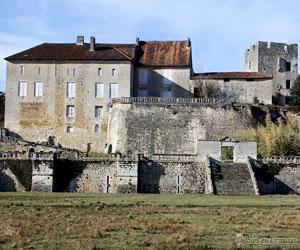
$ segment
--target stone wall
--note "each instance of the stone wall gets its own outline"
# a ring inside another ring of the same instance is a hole
[[[134,75],[133,66],[131,62],[99,61],[75,61],[63,62],[57,61],[49,62],[21,61],[19,62],[7,62],[7,82],[5,120],[5,127],[9,129],[26,140],[35,142],[44,141],[50,136],[54,137],[56,143],[60,143],[63,147],[76,148],[82,151],[99,151],[100,148],[103,152],[107,136],[108,119],[109,87],[111,83],[118,83],[118,96],[132,96],[133,79]],[[104,89],[103,98],[95,98],[95,83],[104,83]],[[43,96],[34,96],[34,85],[37,80],[43,83]],[[27,84],[26,96],[18,96],[18,82],[25,81]],[[75,82],[75,97],[67,97],[67,82]],[[75,107],[75,112],[74,117],[66,117],[66,105],[71,105]],[[102,117],[95,117],[95,109],[96,105],[102,107]],[[24,74],[20,73],[20,66],[24,66]],[[67,126],[72,127],[72,132],[67,133]],[[112,77],[112,69],[116,69],[116,75]],[[98,68],[101,68],[101,76],[98,75]],[[95,133],[96,124],[99,128]]]
[[[245,71],[250,72],[257,72],[272,76],[273,76],[273,90],[272,92],[274,96],[277,91],[284,96],[288,96],[290,92],[286,85],[286,81],[289,80],[291,88],[294,81],[298,75],[298,44],[291,44],[277,43],[271,42],[270,44],[267,42],[261,42],[259,41],[249,49],[245,53]],[[288,63],[290,63],[290,69],[288,69]]]
[[[251,162],[257,181],[258,188],[260,194],[300,194],[300,157],[280,157],[267,157],[259,158],[259,162],[251,160]]]
[[[140,162],[139,169],[139,192],[144,193],[186,193],[203,194],[205,191],[205,163],[185,162],[168,162],[150,161],[144,160]]]
[[[272,79],[253,79],[253,82],[246,79],[228,79],[229,81],[225,82],[224,79],[207,79],[195,78],[191,80],[191,85],[195,88],[199,88],[203,93],[207,93],[212,92],[213,96],[207,96],[209,97],[220,98],[225,99],[228,103],[232,102],[243,103],[253,103],[255,96],[259,101],[261,103],[268,104],[272,104]],[[205,97],[204,95],[200,97]]]
[[[197,139],[220,139],[229,134],[237,131],[246,129],[257,124],[258,122],[253,114],[253,107],[246,105],[209,105],[187,104],[157,104],[137,103],[135,104],[120,104],[112,106],[111,117],[111,121],[114,121],[114,130],[110,129],[108,143],[112,145],[112,151],[117,152],[139,154],[137,153],[148,154],[153,154],[157,153],[168,154],[196,154],[197,150]]]

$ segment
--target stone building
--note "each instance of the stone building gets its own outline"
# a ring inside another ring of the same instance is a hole
[[[268,42],[263,42],[259,41],[249,49],[245,50],[245,72],[258,72],[264,74],[269,75],[273,77],[272,84],[273,82],[273,88],[272,92],[273,98],[273,102],[275,103],[286,104],[286,99],[290,94],[290,90],[294,81],[295,81],[298,75],[298,44],[293,44],[277,43],[271,42],[269,45]]]
[[[204,73],[194,74],[191,80],[194,90],[195,97],[206,98],[219,98],[224,99],[228,102],[247,103],[252,103],[256,99],[261,103],[268,104],[272,104],[272,77],[270,76],[255,72],[221,72],[219,73]]]
[[[100,44],[95,42],[95,38],[91,36],[90,43],[85,43],[83,36],[78,36],[76,43],[63,44],[53,43],[45,43],[17,54],[7,57],[7,87],[6,96],[5,127],[27,140],[36,141],[44,141],[50,136],[55,137],[55,142],[85,151],[93,150],[99,151],[107,146],[108,131],[115,130],[114,121],[110,121],[110,112],[109,108],[112,98],[137,96],[144,97],[190,97],[189,87],[189,80],[192,73],[191,46],[190,40],[182,41],[139,41],[138,37],[135,44]]]
[[[95,42],[95,38],[91,37],[89,43],[84,43],[84,36],[78,36],[76,43],[45,43],[6,58],[7,62],[7,74],[5,127],[25,140],[36,142],[46,141],[51,136],[55,144],[70,148],[75,148],[81,151],[106,153],[117,152],[143,152],[159,153],[181,152],[183,148],[174,147],[172,141],[174,137],[180,145],[190,145],[189,138],[213,139],[225,132],[222,128],[213,134],[211,127],[225,127],[229,131],[236,129],[236,125],[224,126],[231,121],[210,119],[220,114],[226,118],[225,113],[231,112],[234,117],[236,112],[230,108],[224,110],[220,107],[202,107],[207,103],[216,103],[216,99],[194,99],[194,97],[217,98],[217,102],[228,103],[252,103],[256,99],[265,104],[272,104],[272,83],[275,79],[269,75],[269,71],[263,73],[251,72],[233,72],[197,74],[193,71],[191,42],[189,38],[184,41],[140,41],[138,37],[134,44],[103,44]],[[296,45],[287,48],[288,54],[284,57],[286,61],[291,59],[290,73],[296,71],[296,61],[297,49]],[[246,127],[241,117],[240,129]],[[183,132],[187,127],[187,123],[191,126],[190,130]],[[178,132],[181,127],[181,132],[186,136],[179,136]],[[138,143],[136,138],[138,134],[140,138]],[[286,62],[286,72],[289,66]],[[250,68],[253,71],[260,68]],[[180,117],[186,117],[183,122]]]

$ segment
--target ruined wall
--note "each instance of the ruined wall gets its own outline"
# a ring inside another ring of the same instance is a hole
[[[187,104],[159,104],[155,105],[145,104],[118,104],[112,108],[112,119],[116,121],[115,125],[119,129],[110,130],[109,138],[117,138],[117,141],[110,140],[108,141],[112,146],[112,152],[133,153],[135,154],[140,153],[149,154],[158,153],[173,154],[177,153],[182,154],[196,154],[197,150],[197,139],[221,139],[227,134],[248,128],[257,123],[252,114],[252,110],[251,106],[240,106],[224,105],[206,106]],[[114,114],[118,117],[113,118]]]
[[[31,191],[32,177],[32,161],[30,160],[19,160],[1,159],[0,162],[0,191]]]
[[[80,174],[70,181],[66,191],[70,192],[91,193],[117,193],[117,185],[116,181],[117,175],[117,162],[110,162],[104,161],[102,162],[87,163],[84,169],[81,174]]]
[[[139,192],[144,193],[184,193],[203,194],[205,191],[205,163],[185,162],[166,162],[152,161],[142,160],[139,165]]]
[[[191,85],[195,88],[199,88],[202,92],[207,93],[212,92],[213,96],[209,96],[215,98],[220,98],[224,99],[228,102],[247,103],[253,103],[253,99],[254,97],[258,98],[259,102],[266,104],[272,104],[272,79],[265,79],[250,81],[245,80],[247,79],[230,79],[229,82],[225,82],[224,79],[207,79],[195,78],[191,80]]]
[[[130,96],[132,92],[133,76],[133,65],[129,62],[118,62],[86,61],[60,62],[56,61],[50,62],[29,62],[7,62],[7,83],[5,121],[5,127],[9,129],[29,141],[44,141],[50,136],[55,137],[55,142],[60,144],[65,147],[76,148],[82,151],[101,151],[100,148],[104,151],[103,146],[106,142],[108,125],[107,123],[108,119],[109,87],[111,83],[118,83],[118,92],[119,96]],[[95,98],[95,83],[104,83],[104,98]],[[34,83],[40,80],[43,84],[43,95],[38,97],[34,95]],[[18,96],[18,83],[24,80],[27,84],[26,96]],[[67,82],[75,82],[75,97],[67,97]],[[66,105],[72,105],[76,108],[74,117],[66,117]],[[95,117],[95,106],[101,106],[103,110],[103,116],[99,118]],[[67,125],[73,128],[72,132],[67,133]],[[116,69],[116,75],[112,77],[112,68]],[[24,66],[24,74],[21,74],[20,66]],[[95,132],[95,125],[99,125],[99,131]],[[98,75],[98,68],[101,68],[101,76]]]
[[[272,76],[273,76],[273,96],[280,88],[280,93],[285,96],[287,96],[290,94],[290,90],[286,88],[286,80],[290,80],[291,88],[294,80],[298,77],[298,45],[296,44],[272,43],[268,44],[268,42],[258,42],[254,45],[252,45],[250,49],[245,51],[245,71],[251,72],[257,72]],[[290,63],[290,69],[288,69],[288,63]],[[248,65],[251,60],[251,66]]]

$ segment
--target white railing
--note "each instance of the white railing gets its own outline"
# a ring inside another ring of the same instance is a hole
[[[276,163],[293,164],[300,164],[300,156],[259,156],[258,159],[259,162],[265,163],[272,162]]]
[[[159,103],[163,104],[167,103],[173,104],[171,103],[178,104],[219,104],[223,103],[223,99],[209,98],[175,98],[151,97],[123,97],[119,98],[115,98],[111,99],[111,100],[113,104],[118,103],[126,104],[137,103],[146,103],[144,104],[150,103],[155,104],[155,103],[159,104]]]
[[[197,155],[181,154],[153,154],[148,157],[151,160],[161,162],[195,162],[196,160]]]

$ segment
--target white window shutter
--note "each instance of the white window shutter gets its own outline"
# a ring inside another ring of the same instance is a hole
[[[110,86],[110,98],[117,98],[118,96],[118,84],[116,83],[111,83]]]

